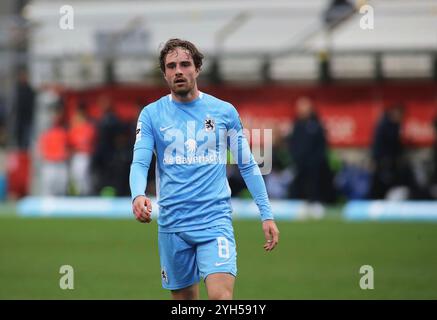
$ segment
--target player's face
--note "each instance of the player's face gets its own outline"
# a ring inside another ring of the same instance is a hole
[[[196,68],[193,60],[189,52],[181,48],[176,48],[175,50],[168,53],[165,59],[165,71],[164,76],[172,92],[177,95],[182,97],[186,97],[189,93],[193,93],[197,87],[196,82],[199,72]]]

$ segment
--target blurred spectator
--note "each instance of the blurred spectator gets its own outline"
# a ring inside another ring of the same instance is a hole
[[[68,168],[67,163],[69,155],[68,152],[68,137],[62,114],[56,111],[54,117],[52,126],[46,130],[40,135],[38,143],[38,150],[42,161],[41,168],[41,177],[42,181],[41,192],[42,196],[64,196],[67,194],[68,184]]]
[[[246,193],[248,193],[247,187],[246,186],[244,180],[241,175],[237,165],[235,163],[234,165],[235,161],[234,159],[232,163],[230,160],[232,157],[231,153],[228,149],[227,153],[228,163],[226,167],[227,177],[228,177],[228,181],[231,191],[231,196],[234,197],[244,197]]]
[[[6,131],[7,133],[6,127],[7,123],[7,119],[6,114],[7,116],[5,100],[1,93],[0,94],[0,147],[2,147],[6,146]]]
[[[91,195],[92,191],[91,164],[92,155],[93,155],[95,147],[95,141],[96,131],[94,126],[88,118],[85,109],[85,105],[81,104],[77,109],[76,112],[73,116],[71,125],[68,132],[69,144],[72,153],[70,167],[72,180],[76,194],[83,196]]]
[[[383,114],[376,127],[373,138],[371,153],[374,169],[371,186],[370,196],[374,199],[382,199],[387,198],[403,200],[409,197],[410,188],[413,183],[412,173],[404,156],[404,149],[402,144],[400,131],[402,122],[404,115],[404,106],[398,103],[388,107]]]
[[[122,182],[120,181],[129,179],[120,179],[122,176],[120,170],[121,167],[120,158],[127,156],[119,153],[123,143],[125,144],[125,149],[129,149],[128,140],[123,124],[114,112],[112,102],[108,96],[104,95],[98,99],[98,104],[102,111],[102,116],[97,124],[97,130],[96,147],[92,162],[92,170],[95,175],[95,183],[96,191],[100,193],[110,189],[112,194],[117,194],[117,186]],[[122,136],[126,134],[126,139]],[[128,189],[128,182],[126,182],[127,186]]]
[[[437,116],[436,116],[433,122],[434,140],[434,141],[432,149],[432,165],[431,172],[432,170],[430,185],[431,183],[430,190],[430,194],[433,199],[437,199]]]
[[[124,123],[121,123],[120,131],[116,137],[115,146],[115,154],[113,166],[113,170],[117,178],[114,182],[113,185],[118,196],[130,196],[129,179],[130,167],[132,160],[133,152],[132,154],[133,146],[130,144],[131,140],[131,136],[128,124]],[[127,177],[121,179],[118,177]]]
[[[323,194],[329,184],[327,171],[329,171],[327,157],[327,147],[324,129],[315,111],[311,100],[306,97],[300,97],[296,103],[296,114],[297,118],[289,140],[289,150],[293,161],[295,172],[295,177],[291,185],[290,196],[294,198],[302,199],[306,200],[306,210],[302,213],[318,219],[324,215],[324,209],[322,202],[324,201]]]
[[[271,173],[267,174],[264,179],[265,179],[266,188],[269,196],[272,199],[283,199],[288,198],[288,194],[290,186],[290,184],[293,179],[293,173],[289,165],[289,156],[285,145],[284,147],[281,141],[273,146],[272,159],[272,169]]]
[[[367,199],[370,187],[371,176],[369,170],[363,166],[355,164],[349,163],[344,163],[340,171],[336,174],[335,179],[335,184],[338,190],[345,196],[347,200],[354,200]]]
[[[24,69],[18,72],[18,79],[15,90],[15,96],[13,104],[14,130],[14,134],[16,141],[16,146],[20,149],[28,149],[30,143],[30,139],[33,127],[35,100],[35,91],[30,85],[28,79],[28,74]]]

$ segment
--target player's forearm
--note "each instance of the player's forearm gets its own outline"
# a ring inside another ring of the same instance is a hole
[[[152,151],[148,149],[143,148],[134,150],[133,160],[131,166],[129,180],[131,192],[132,199],[134,199],[140,195],[145,195],[145,191],[147,186],[147,178],[151,160],[152,156]]]
[[[233,157],[237,161],[240,172],[260,212],[262,221],[273,219],[272,211],[264,181],[259,168],[252,154],[248,143],[241,130],[236,133],[235,132],[230,134],[230,142],[229,147]]]
[[[251,162],[247,164],[240,164],[239,166],[240,172],[255,202],[259,209],[261,216],[262,221],[273,219],[273,216],[267,192],[264,181],[261,174],[260,170],[257,164],[252,157]]]

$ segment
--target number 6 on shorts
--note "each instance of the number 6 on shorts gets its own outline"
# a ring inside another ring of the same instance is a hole
[[[229,244],[228,240],[224,237],[217,237],[218,249],[218,256],[221,258],[225,258],[225,259],[229,258]]]

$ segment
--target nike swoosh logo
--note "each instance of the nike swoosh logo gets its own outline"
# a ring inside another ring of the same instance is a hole
[[[165,127],[160,127],[159,129],[161,132],[166,130],[174,126],[172,125]]]
[[[228,261],[224,262],[221,263],[217,262],[216,261],[215,266],[220,266],[226,264],[228,264],[230,262]]]

